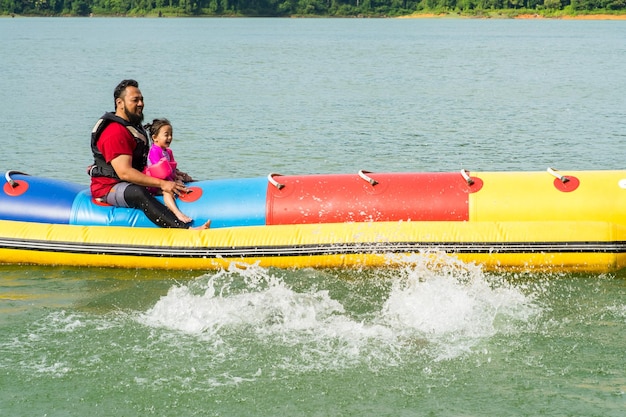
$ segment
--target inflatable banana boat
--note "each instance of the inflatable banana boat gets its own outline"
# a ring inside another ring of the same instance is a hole
[[[395,265],[420,256],[432,257],[453,256],[462,261],[477,263],[490,270],[549,270],[603,272],[619,270],[626,265],[626,171],[579,171],[563,173],[550,169],[540,172],[484,172],[374,173],[363,171],[352,174],[288,176],[272,174],[266,177],[201,181],[188,184],[192,192],[176,201],[182,211],[200,224],[211,219],[211,228],[206,230],[157,229],[139,210],[109,206],[92,199],[87,185],[7,171],[0,197],[0,263],[170,269],[213,269],[227,267],[232,262],[282,268],[305,267],[354,267]]]

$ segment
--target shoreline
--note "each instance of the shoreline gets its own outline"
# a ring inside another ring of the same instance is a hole
[[[417,13],[409,15],[401,16],[397,18],[404,19],[422,19],[435,18],[464,18],[487,19],[497,19],[501,18],[506,19],[522,19],[520,20],[533,19],[560,20],[626,20],[626,14],[615,15],[611,14],[594,14],[572,15],[550,16],[545,16],[538,14],[521,14],[514,16],[509,16],[500,14],[496,15],[491,15],[475,16],[445,13],[440,14],[432,13]]]
[[[486,13],[476,14],[461,14],[461,12],[431,13],[433,12],[416,12],[408,15],[392,16],[380,15],[382,16],[368,16],[371,17],[405,19],[509,19],[530,20],[534,19],[541,20],[626,20],[626,11],[622,14],[609,14],[605,13],[591,14],[581,14],[573,15],[563,14],[545,15],[537,13],[525,13],[515,14],[514,11],[508,9],[500,11],[491,11]],[[142,15],[118,15],[114,14],[110,15],[105,14],[99,15],[92,14],[86,16],[64,15],[57,16],[29,15],[10,14],[4,15],[0,14],[0,18],[33,17],[114,17],[147,18],[158,17],[149,13]],[[157,16],[160,17],[174,17],[223,18],[228,17],[237,18],[250,16],[217,15],[181,16]],[[286,18],[301,18],[310,17],[323,18],[332,16],[316,16],[293,15]],[[356,15],[354,16],[335,16],[333,17],[354,18],[366,17],[367,16]]]
[[[567,15],[551,17],[547,17],[536,14],[523,14],[513,17],[516,19],[544,19],[567,20],[626,20],[626,15],[599,14],[577,15]]]

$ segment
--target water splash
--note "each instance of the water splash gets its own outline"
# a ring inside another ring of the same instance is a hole
[[[258,267],[231,265],[229,269],[172,287],[153,307],[138,318],[145,325],[182,332],[223,347],[259,346],[284,368],[323,369],[342,367],[357,363],[365,363],[372,368],[402,363],[417,352],[432,360],[446,360],[471,352],[476,345],[498,334],[515,332],[541,311],[530,295],[498,278],[487,275],[478,267],[449,259],[436,259],[437,268],[433,268],[433,256],[407,258],[405,268],[363,272],[363,281],[345,283],[345,289],[326,288],[320,282],[328,272],[305,271],[309,284],[292,282],[299,271],[272,271]],[[374,311],[362,311],[351,306],[349,300],[355,290],[370,305],[378,306]],[[374,299],[365,289],[369,286],[378,286]]]
[[[434,348],[430,350],[437,360],[453,358],[471,350],[474,346],[493,336],[521,330],[520,324],[526,323],[540,312],[540,307],[534,303],[534,293],[526,294],[502,278],[485,274],[478,265],[464,263],[449,257],[412,255],[407,258],[408,265],[401,270],[382,309],[380,319],[400,337],[423,338]]]
[[[242,326],[254,326],[259,334],[265,333],[312,328],[336,313],[341,315],[344,311],[340,303],[331,299],[326,291],[298,293],[290,289],[283,280],[258,267],[240,267],[234,264],[227,270],[221,271],[214,275],[201,278],[189,284],[173,286],[159,302],[142,317],[146,324],[166,327],[194,334],[202,334],[206,337],[218,336],[221,329]]]

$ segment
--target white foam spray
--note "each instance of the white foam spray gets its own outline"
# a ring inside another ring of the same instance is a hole
[[[534,303],[533,296],[499,278],[491,277],[476,266],[462,263],[449,258],[438,259],[434,268],[432,256],[415,255],[406,259],[406,267],[380,270],[371,284],[378,285],[382,280],[387,284],[374,312],[349,311],[347,301],[339,296],[335,300],[328,289],[319,289],[319,281],[315,283],[316,271],[309,271],[311,285],[296,291],[288,283],[290,279],[278,276],[293,271],[272,271],[256,266],[231,265],[229,269],[172,287],[154,306],[139,317],[140,321],[149,326],[181,332],[212,342],[213,346],[239,343],[265,346],[280,357],[281,367],[304,369],[329,369],[365,362],[372,367],[400,364],[406,356],[415,357],[416,350],[431,360],[447,360],[469,353],[479,344],[497,334],[517,332],[542,309]]]

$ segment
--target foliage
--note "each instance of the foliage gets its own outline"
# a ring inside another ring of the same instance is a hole
[[[311,16],[362,16],[366,17],[395,16],[417,13],[455,14],[479,16],[491,16],[495,13],[501,16],[514,16],[521,13],[530,13],[550,16],[556,13],[578,14],[583,13],[626,13],[626,0],[0,0],[0,14],[53,16],[68,15],[76,16],[99,15],[122,16]]]

